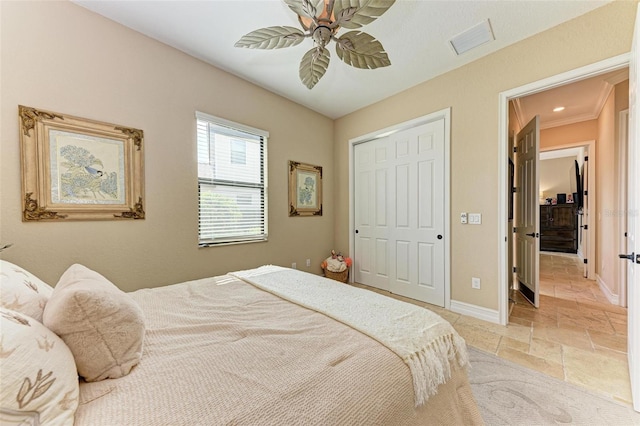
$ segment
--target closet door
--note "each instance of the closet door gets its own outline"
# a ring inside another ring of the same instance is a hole
[[[394,293],[444,307],[445,296],[444,189],[445,182],[444,153],[445,126],[443,118],[423,125],[395,133],[390,136],[355,146],[355,222],[356,228],[355,278],[357,282],[390,291]]]
[[[389,218],[390,193],[389,180],[390,169],[388,158],[389,142],[388,138],[382,138],[354,146],[355,188],[355,248],[353,269],[355,282],[389,291],[389,235],[390,231]]]

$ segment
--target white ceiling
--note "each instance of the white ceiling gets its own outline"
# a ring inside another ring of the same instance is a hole
[[[297,46],[275,50],[236,49],[233,44],[246,33],[267,26],[299,26],[294,14],[281,0],[145,1],[114,1],[74,0],[75,3],[298,103],[332,118],[337,118],[376,102],[526,38],[604,5],[611,0],[519,0],[515,1],[495,0],[460,1],[456,0],[399,0],[382,16],[362,29],[381,41],[393,65],[375,70],[355,69],[343,63],[335,53],[334,46],[329,46],[331,62],[325,75],[313,89],[309,90],[299,80],[298,67],[304,53],[312,48],[312,41],[307,39]],[[496,39],[458,57],[450,46],[448,40],[486,19],[490,22]]]

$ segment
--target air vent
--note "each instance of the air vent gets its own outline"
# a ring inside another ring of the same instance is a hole
[[[487,19],[451,39],[450,44],[458,56],[481,45],[491,41],[495,40],[489,20]]]

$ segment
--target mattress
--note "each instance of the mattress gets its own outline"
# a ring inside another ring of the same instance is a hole
[[[143,309],[147,326],[142,360],[125,378],[80,384],[80,402],[75,419],[75,425],[357,425],[483,424],[464,369],[454,364],[451,378],[424,404],[416,408],[411,374],[406,364],[394,353],[380,343],[348,326],[315,311],[292,303],[231,276],[227,275],[129,293]]]

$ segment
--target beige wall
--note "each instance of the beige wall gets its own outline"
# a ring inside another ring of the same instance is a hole
[[[541,151],[547,150],[554,147],[561,147],[565,145],[596,140],[598,136],[598,120],[594,119],[577,123],[541,130],[540,135],[540,147]]]
[[[617,218],[614,212],[617,208],[617,197],[614,191],[616,175],[615,121],[615,95],[613,91],[605,103],[598,120],[599,126],[599,135],[596,145],[597,158],[596,169],[596,186],[597,190],[596,197],[597,226],[596,231],[596,260],[595,269],[598,276],[613,293],[617,294],[617,285],[615,281],[615,271],[617,264],[614,259],[616,246]]]
[[[301,269],[321,273],[319,265],[333,247],[334,211],[333,121],[327,118],[68,2],[2,2],[0,6],[1,55],[0,214],[0,242],[15,244],[2,254],[3,258],[23,266],[53,285],[70,263],[79,262],[104,274],[125,290],[162,285],[270,263],[286,265],[296,262]],[[143,129],[145,133],[146,187],[146,219],[142,221],[104,222],[21,223],[20,166],[17,108],[18,104]],[[269,242],[202,249],[197,248],[197,187],[194,114],[196,110],[269,131]],[[288,218],[287,163],[289,159],[324,166],[324,216],[309,218]],[[305,258],[312,259],[312,268],[304,268]]]
[[[618,1],[333,122],[327,118],[67,2],[0,2],[0,103],[0,242],[16,244],[1,257],[23,265],[53,285],[67,266],[76,261],[98,270],[126,290],[171,283],[266,263],[303,265],[306,258],[312,258],[312,272],[321,272],[317,265],[331,248],[348,250],[348,139],[452,106],[451,173],[452,299],[496,309],[498,270],[498,97],[500,92],[629,51],[636,2]],[[20,182],[17,108],[19,104],[140,128],[145,131],[146,161],[146,220],[132,222],[21,223]],[[193,116],[195,109],[269,131],[269,225],[269,243],[197,249],[197,196]],[[286,162],[291,159],[324,166],[324,216],[319,218],[287,218],[287,185]],[[463,228],[455,219],[462,210],[483,213],[483,225]],[[470,291],[470,276],[481,276],[483,289]]]
[[[498,93],[630,51],[636,2],[618,1],[544,32],[373,105],[336,120],[334,158],[336,169],[336,182],[346,182],[348,178],[348,141],[353,138],[448,107],[452,107],[451,156],[451,291],[452,299],[492,309],[498,309],[499,246],[504,242],[499,241],[498,204],[499,177],[498,150]],[[335,231],[336,246],[345,247],[348,243],[349,194],[346,185],[336,185],[335,190],[337,213]],[[483,213],[482,226],[462,226],[456,218],[464,210]],[[471,290],[471,276],[482,278],[482,290]]]
[[[575,163],[576,157],[564,157],[544,160],[539,161],[539,183],[540,191],[544,192],[545,198],[556,198],[557,194],[570,194],[576,191],[576,186]]]

